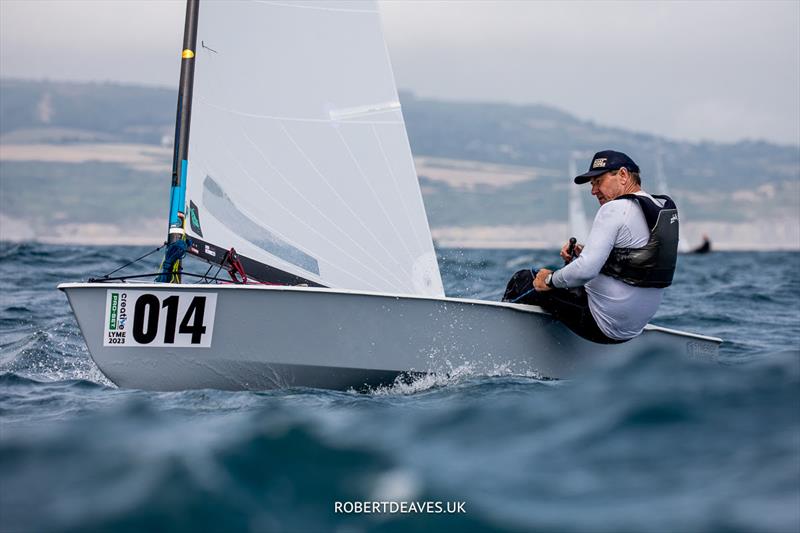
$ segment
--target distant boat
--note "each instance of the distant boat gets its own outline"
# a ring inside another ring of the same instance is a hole
[[[583,363],[602,357],[623,357],[658,346],[676,354],[714,358],[721,340],[649,325],[641,336],[621,345],[598,345],[583,339],[536,306],[445,297],[376,2],[222,2],[191,0],[187,2],[168,236],[169,244],[159,282],[141,283],[111,277],[99,282],[62,284],[94,361],[111,382],[124,387],[163,390],[207,388],[253,390],[298,386],[343,389],[389,384],[401,374],[444,373],[464,364],[482,376],[501,372],[555,378],[572,376]],[[178,260],[184,251],[231,275],[227,283],[205,276],[189,284]]]
[[[712,247],[711,246],[711,242],[707,234],[703,234],[703,243],[699,246],[691,251],[691,253],[696,254],[705,254],[711,252]]]

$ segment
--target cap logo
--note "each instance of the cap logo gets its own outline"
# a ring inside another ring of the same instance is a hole
[[[592,165],[593,169],[606,167],[607,158],[597,158],[599,159],[595,159]]]

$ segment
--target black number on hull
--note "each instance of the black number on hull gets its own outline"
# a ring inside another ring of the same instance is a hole
[[[206,297],[194,297],[188,308],[186,313],[180,325],[179,334],[192,334],[191,341],[192,344],[200,344],[202,335],[206,332],[206,328],[203,324]],[[189,326],[189,321],[194,315],[193,323]]]
[[[139,297],[135,305],[133,327],[132,334],[137,343],[142,344],[148,344],[154,340],[157,334],[158,327],[159,307],[159,299],[154,295],[146,294]],[[147,315],[147,322],[145,326],[145,315]]]
[[[138,344],[148,344],[154,341],[158,332],[160,307],[167,309],[163,344],[174,344],[175,340],[179,300],[177,295],[169,296],[160,303],[157,296],[150,294],[144,294],[138,298],[135,305],[132,335]],[[203,324],[204,318],[206,297],[197,296],[192,299],[180,324],[178,333],[191,335],[191,344],[200,344],[207,327]]]
[[[171,296],[163,300],[162,307],[167,308],[166,329],[165,327],[164,342],[166,344],[172,344],[175,340],[175,332],[177,319],[178,305],[178,296]]]

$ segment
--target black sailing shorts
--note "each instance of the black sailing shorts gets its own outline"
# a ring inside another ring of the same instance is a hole
[[[603,344],[618,344],[626,341],[609,338],[600,329],[590,311],[586,292],[582,287],[578,289],[566,289],[556,288],[548,291],[538,292],[533,289],[533,281],[538,270],[526,269],[516,272],[508,282],[502,301],[539,306],[549,312],[576,334],[590,341]]]

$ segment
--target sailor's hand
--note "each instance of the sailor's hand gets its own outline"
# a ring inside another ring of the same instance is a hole
[[[552,289],[545,284],[545,278],[553,271],[543,268],[539,270],[533,283],[535,290],[539,292],[548,291]]]
[[[572,258],[569,252],[569,241],[561,249],[560,255],[563,261],[567,264],[571,262]],[[580,255],[581,252],[584,247],[582,244],[576,244],[574,248],[574,252],[576,257]]]

